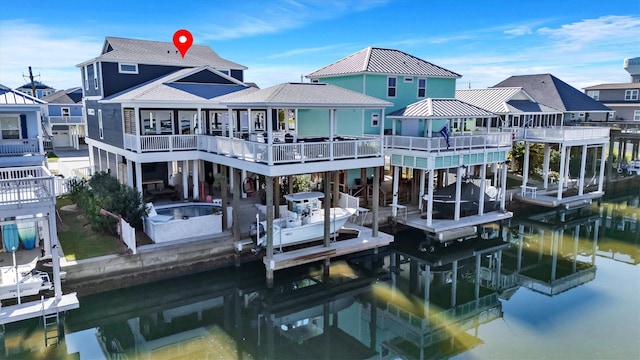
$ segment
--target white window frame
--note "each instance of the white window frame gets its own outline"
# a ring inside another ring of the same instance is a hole
[[[118,63],[118,67],[119,73],[126,74],[138,74],[138,64],[134,63]],[[132,66],[136,69],[132,70],[124,70],[122,67],[124,66]]]
[[[634,110],[634,115],[632,116],[634,116],[633,120],[636,121],[640,121],[640,110]]]
[[[17,127],[17,138],[10,137],[6,138],[8,140],[22,139],[22,133],[20,117],[19,115],[11,114],[2,114],[0,118],[10,120],[15,120]],[[2,122],[0,120],[0,139],[4,139],[3,132]]]
[[[587,91],[587,95],[593,99],[597,101],[599,101],[599,90],[589,90],[591,91]]]
[[[388,76],[387,79],[387,94],[386,92],[387,98],[396,98],[397,96],[397,80],[398,80],[396,76]],[[394,86],[390,85],[391,78],[395,80],[395,84],[393,85]],[[393,95],[390,95],[390,93],[393,88]]]
[[[638,92],[640,92],[636,89],[632,90],[625,90],[625,101],[637,101],[638,99]]]
[[[61,115],[63,118],[67,118],[70,117],[70,108],[68,107],[61,107]]]
[[[217,69],[216,67],[216,70],[228,76],[232,76],[229,74],[231,73],[230,69]]]
[[[97,90],[99,89],[98,84],[98,79],[97,72],[98,66],[97,68],[97,63],[94,63],[93,67],[94,69],[94,86],[95,90]]]
[[[416,92],[417,98],[426,98],[427,88],[427,79],[425,78],[418,78],[417,85],[417,94]],[[420,96],[420,90],[423,89],[424,89],[424,95]],[[421,81],[424,81],[424,87],[421,87],[420,84]]]
[[[99,137],[100,139],[104,139],[103,122],[102,112],[101,109],[98,109],[97,112],[98,119],[99,133]]]
[[[89,90],[88,72],[88,65],[84,67],[83,66],[84,74],[85,90]]]
[[[379,123],[380,114],[376,113],[372,113],[371,118],[371,127],[379,127],[380,121]]]

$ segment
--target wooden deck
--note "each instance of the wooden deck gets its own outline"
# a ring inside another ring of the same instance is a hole
[[[55,298],[48,298],[43,301],[32,301],[10,306],[4,306],[0,308],[0,325],[6,324],[38,317],[45,315],[55,314],[57,312],[62,312],[79,308],[79,302],[76,293],[62,295],[60,301],[56,301]]]
[[[270,262],[265,255],[263,259],[264,264],[272,270],[278,270],[336,257],[381,247],[388,245],[395,240],[393,236],[385,233],[379,232],[377,237],[373,237],[371,229],[353,224],[348,227],[355,229],[360,230],[360,234],[357,238],[333,242],[327,247],[320,245],[274,254]]]
[[[585,193],[582,195],[576,195],[564,196],[560,199],[557,198],[557,190],[550,190],[542,192],[538,191],[537,193],[524,195],[519,194],[514,197],[523,202],[537,205],[552,208],[563,207],[567,209],[573,208],[590,204],[593,199],[597,199],[604,196],[604,192],[597,191]]]

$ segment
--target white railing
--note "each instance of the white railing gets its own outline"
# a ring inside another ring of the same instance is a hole
[[[580,140],[591,139],[608,138],[610,129],[603,127],[588,127],[573,126],[569,127],[560,127],[538,128],[528,128],[524,129],[524,140],[533,140],[540,139],[561,141]]]
[[[198,150],[232,157],[248,161],[267,163],[271,165],[281,163],[320,161],[339,159],[355,159],[363,157],[371,157],[382,156],[382,143],[380,139],[374,138],[351,138],[346,140],[307,142],[303,140],[291,143],[280,142],[269,145],[265,143],[221,136],[197,135],[157,135],[136,137],[135,135],[125,134],[124,140],[125,148],[139,152],[183,150]]]
[[[53,203],[55,200],[55,189],[53,177],[47,168],[41,166],[37,167],[17,167],[0,169],[0,205],[5,205],[20,206],[25,203],[44,202],[49,202]]]
[[[415,151],[438,152],[447,150],[452,151],[461,151],[475,149],[506,147],[510,147],[512,143],[512,137],[511,133],[496,132],[476,135],[450,135],[448,143],[444,137],[434,137],[430,138],[393,135],[384,137],[385,141],[385,148],[403,149]]]
[[[83,118],[82,116],[49,116],[48,119],[49,124],[82,124],[84,123]]]
[[[10,139],[8,140],[0,140],[0,155],[7,156],[18,156],[28,154],[36,154],[40,153],[39,144],[39,139]]]

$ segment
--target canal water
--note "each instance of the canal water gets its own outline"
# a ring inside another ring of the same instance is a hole
[[[38,319],[7,325],[0,339],[0,359],[431,359],[449,358],[470,359],[517,359],[530,358],[569,359],[640,359],[640,199],[637,193],[603,201],[590,207],[563,211],[537,210],[511,220],[509,224],[487,226],[480,238],[444,247],[430,248],[421,232],[399,228],[382,230],[396,232],[396,242],[388,252],[360,254],[333,262],[328,274],[319,266],[307,266],[276,272],[275,287],[265,288],[264,266],[258,262],[80,298],[81,308],[67,313],[59,331],[64,335],[57,346],[45,347],[42,322]]]

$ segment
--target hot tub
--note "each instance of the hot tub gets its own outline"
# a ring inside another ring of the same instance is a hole
[[[156,207],[147,205],[148,209],[148,216],[145,217],[145,233],[156,243],[162,243],[179,240],[214,237],[222,233],[222,215],[221,208],[208,203],[179,203],[181,204],[164,205]],[[231,227],[232,213],[232,208],[228,206],[227,211],[228,219],[227,223],[229,228]]]

